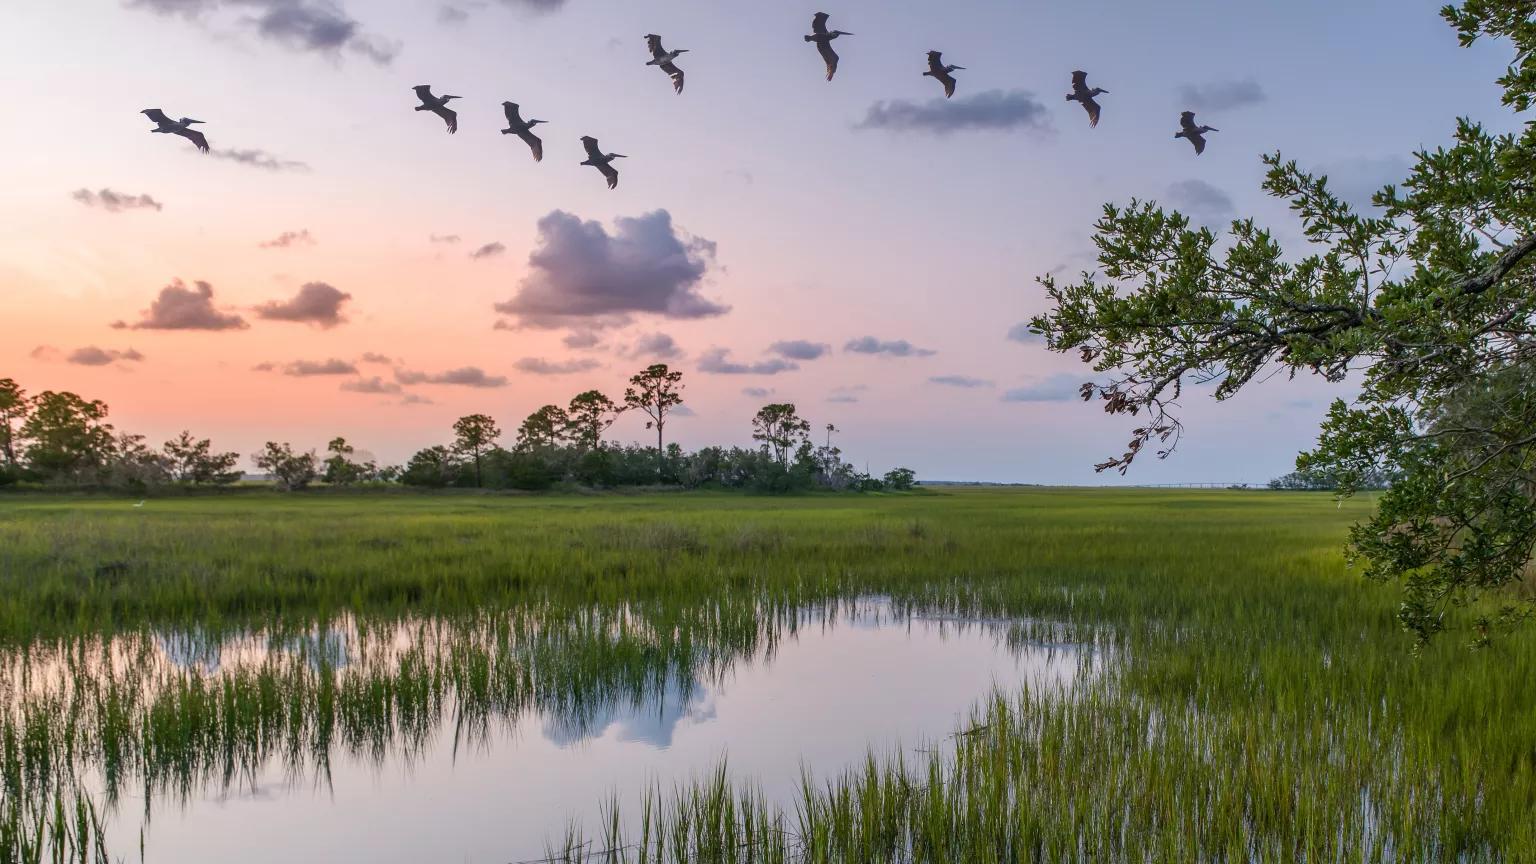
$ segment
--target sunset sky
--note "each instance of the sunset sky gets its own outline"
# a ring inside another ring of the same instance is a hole
[[[1515,125],[1493,82],[1509,57],[1504,44],[1461,49],[1431,0],[1168,0],[748,3],[695,0],[8,0],[0,17],[0,70],[21,100],[0,118],[5,193],[0,211],[0,372],[33,392],[65,388],[110,403],[115,425],[162,441],[184,427],[244,454],[273,439],[318,449],[337,434],[391,463],[448,438],[456,416],[489,412],[509,434],[529,411],[593,387],[618,398],[630,373],[660,359],[686,372],[688,415],[667,428],[683,445],[749,444],[751,414],[766,401],[793,401],[817,428],[835,422],[846,454],[878,471],[905,464],[927,479],[1105,483],[1091,464],[1120,450],[1130,424],[1073,398],[1091,370],[1011,331],[1045,306],[1036,275],[1093,269],[1091,226],[1103,203],[1154,197],[1212,225],[1250,214],[1294,247],[1300,232],[1283,204],[1262,196],[1260,154],[1276,150],[1327,173],[1353,201],[1406,173],[1412,149],[1446,143],[1460,113],[1504,131]],[[1199,389],[1184,399],[1189,433],[1171,461],[1137,465],[1125,482],[1260,481],[1289,470],[1339,387],[1281,378],[1221,405]],[[806,34],[814,11],[831,12],[843,65],[830,84]],[[202,119],[213,153],[151,130],[140,109]],[[645,33],[687,52],[682,96],[646,60]],[[502,100],[519,102],[546,144],[542,164],[503,129]],[[1108,92],[1097,130],[1064,95],[1077,68]],[[460,96],[458,135],[415,106],[415,84]],[[581,161],[583,134],[624,155],[616,191]],[[963,67],[953,101],[921,74],[928,49]],[[1184,108],[1218,129],[1202,157],[1173,136]],[[626,416],[612,431],[622,440],[644,437],[640,420]]]

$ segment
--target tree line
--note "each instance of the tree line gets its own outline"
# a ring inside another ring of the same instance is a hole
[[[684,401],[683,373],[657,363],[632,376],[618,402],[596,389],[574,395],[565,406],[546,404],[528,415],[515,430],[509,447],[495,418],[481,413],[459,418],[452,426],[452,441],[418,450],[403,466],[381,465],[341,436],[330,440],[324,454],[269,440],[249,461],[282,491],[298,491],[321,483],[333,486],[396,484],[427,488],[453,487],[544,490],[563,484],[600,488],[661,485],[780,492],[811,490],[858,491],[909,490],[916,484],[914,471],[899,467],[877,477],[853,468],[832,441],[837,427],[827,423],[821,442],[812,439],[812,426],[791,402],[764,405],[752,419],[753,448],[709,446],[690,453],[665,438],[666,425]],[[46,391],[30,397],[13,379],[0,379],[0,486],[31,482],[58,487],[107,488],[141,491],[170,486],[224,487],[241,480],[240,454],[216,450],[210,440],[185,431],[156,450],[143,436],[118,431],[107,421],[108,405],[65,391]],[[608,441],[605,433],[623,413],[640,412],[656,436],[655,445]]]

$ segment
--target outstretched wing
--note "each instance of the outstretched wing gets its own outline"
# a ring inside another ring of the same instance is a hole
[[[648,34],[646,38],[647,47],[653,58],[658,58],[666,53],[661,41],[661,36],[654,34]]]
[[[1182,129],[1187,132],[1192,131],[1196,129],[1196,125],[1194,121],[1195,115],[1193,111],[1185,111],[1181,113],[1180,125]]]
[[[607,180],[608,189],[616,188],[618,181],[618,172],[611,164],[603,163],[596,166],[600,172],[604,175]]]
[[[435,101],[435,98],[431,92],[430,85],[417,85],[412,88],[415,93],[422,102],[427,103]]]
[[[543,149],[542,140],[530,130],[526,129],[518,133],[518,137],[527,144],[531,151],[535,161],[542,161]]]
[[[589,159],[600,162],[604,160],[604,154],[600,151],[598,139],[588,136],[581,138]]]
[[[938,78],[943,84],[946,98],[952,97],[955,91],[957,81],[949,73],[945,73]]]
[[[525,125],[520,116],[519,106],[515,103],[508,102],[504,104],[504,113],[509,125],[515,128],[520,128]]]
[[[433,107],[432,111],[444,120],[447,127],[447,131],[451,134],[456,133],[458,128],[456,112],[449,108],[444,104]]]
[[[1196,133],[1189,136],[1189,139],[1193,145],[1197,155],[1202,154],[1206,145],[1206,141],[1202,134]]]
[[[826,78],[829,82],[833,79],[838,67],[839,56],[831,46],[830,41],[824,40],[817,43],[819,53],[824,60],[826,65]]]
[[[1087,112],[1090,122],[1090,126],[1096,128],[1100,118],[1101,112],[1101,107],[1097,101],[1090,97],[1081,100],[1083,106]]]
[[[685,76],[683,71],[672,62],[667,62],[660,65],[660,69],[665,72],[671,77],[675,92],[680,94],[683,90]]]
[[[184,129],[176,133],[190,140],[196,147],[200,151],[205,153],[209,152],[209,145],[204,134],[199,131],[192,129]]]
[[[142,113],[146,115],[151,121],[157,124],[173,124],[173,122],[161,109],[155,108],[144,110]]]
[[[946,74],[943,65],[941,52],[933,51],[929,51],[927,55],[927,60],[929,73],[937,77]]]
[[[819,35],[827,35],[827,22],[829,18],[829,14],[824,12],[818,12],[813,16],[812,29],[814,34]]]
[[[1072,73],[1072,85],[1074,90],[1081,89],[1087,89],[1086,75],[1085,71],[1078,70]]]

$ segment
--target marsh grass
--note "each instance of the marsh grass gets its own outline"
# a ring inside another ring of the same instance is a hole
[[[1370,503],[1303,494],[1079,490],[983,490],[912,496],[758,499],[734,496],[276,498],[154,500],[138,511],[112,500],[0,498],[0,635],[8,647],[6,745],[5,813],[57,813],[49,783],[84,765],[170,795],[239,776],[255,759],[289,758],[295,770],[321,771],[328,748],[383,756],[404,751],[446,718],[470,743],[524,705],[544,705],[573,722],[610,699],[712,673],[793,633],[798,609],[876,594],[927,617],[1036,621],[1018,640],[1098,643],[1115,662],[1069,687],[997,694],[943,742],[910,742],[842,774],[811,766],[798,801],[770,801],[725,769],[674,790],[617,790],[602,825],[573,826],[550,853],[579,861],[1519,861],[1536,843],[1536,638],[1526,629],[1471,653],[1454,633],[1417,655],[1395,625],[1395,589],[1361,582],[1342,560],[1343,535]],[[21,701],[17,681],[43,675],[49,650],[89,667],[105,633],[175,628],[213,634],[314,632],[346,616],[381,635],[405,621],[470,621],[467,644],[430,627],[346,669],[291,651],[266,668],[192,677],[158,690],[107,675],[65,697],[34,681]]]

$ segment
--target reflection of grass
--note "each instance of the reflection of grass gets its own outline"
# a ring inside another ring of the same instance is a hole
[[[1067,690],[1013,693],[988,703],[929,754],[874,759],[860,771],[809,780],[803,800],[784,812],[734,786],[725,772],[675,792],[619,790],[614,819],[570,847],[592,857],[621,845],[624,860],[1516,861],[1536,840],[1536,635],[1523,631],[1475,654],[1447,640],[1414,658],[1394,625],[1395,592],[1354,578],[1340,557],[1343,533],[1366,505],[1303,494],[985,489],[913,496],[762,499],[733,496],[642,496],[615,498],[243,498],[154,501],[138,512],[119,502],[0,497],[0,635],[13,641],[98,627],[177,622],[213,631],[274,621],[292,629],[346,608],[392,619],[407,611],[450,613],[483,629],[477,647],[391,655],[326,674],[294,659],[156,690],[98,678],[79,709],[42,699],[23,717],[9,685],[5,743],[7,809],[52,787],[45,765],[95,766],[162,789],[223,776],[265,753],[316,771],[328,746],[363,753],[401,750],[449,716],[469,736],[523,705],[548,705],[573,723],[606,700],[715,668],[768,639],[764,620],[815,599],[882,593],[936,615],[1021,615],[1057,623],[1045,638],[1069,641],[1094,632],[1114,642],[1116,663]],[[475,607],[524,609],[507,619],[469,614]]]

